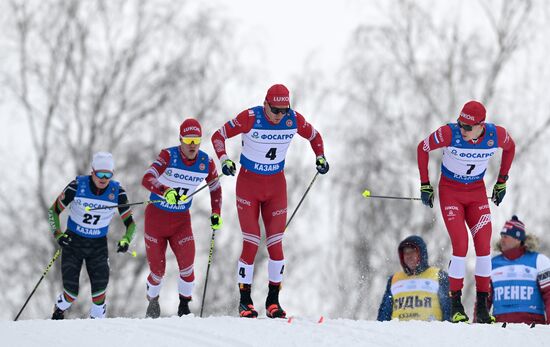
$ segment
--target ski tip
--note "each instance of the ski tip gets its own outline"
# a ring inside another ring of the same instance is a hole
[[[324,322],[324,316],[320,316],[320,317],[317,323],[321,324],[322,323]]]
[[[293,318],[295,317],[291,316],[287,319],[287,323],[291,324],[293,322]]]
[[[534,328],[536,326],[535,322],[532,322],[531,326],[530,324],[530,328]]]
[[[502,325],[502,328],[506,328],[507,324],[505,321]]]
[[[132,251],[131,254],[132,257],[137,257],[137,252],[136,251]]]
[[[368,190],[364,190],[362,194],[363,197],[366,198],[367,198],[371,196],[371,192]]]

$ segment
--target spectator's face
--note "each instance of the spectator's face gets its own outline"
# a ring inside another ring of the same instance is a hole
[[[412,247],[405,247],[403,250],[403,260],[406,266],[412,271],[416,270],[416,269],[419,264],[420,257],[419,256],[418,251],[416,248]]]
[[[500,242],[501,248],[503,252],[511,249],[519,247],[521,245],[521,241],[511,236],[505,234],[501,234],[501,238]]]

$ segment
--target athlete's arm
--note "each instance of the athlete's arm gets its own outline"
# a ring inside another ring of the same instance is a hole
[[[324,146],[322,137],[320,133],[309,123],[305,119],[301,114],[295,111],[296,115],[297,123],[297,133],[302,137],[308,140],[316,156],[324,155]]]
[[[124,236],[130,243],[133,238],[135,233],[136,225],[133,219],[133,214],[130,206],[118,207],[119,214],[123,222],[126,227],[126,232]],[[122,187],[119,187],[119,191],[118,202],[119,205],[128,204],[128,200],[127,195],[125,191]]]
[[[391,292],[391,286],[392,276],[390,276],[387,283],[386,289],[381,302],[378,312],[377,321],[387,321],[391,320],[392,315],[393,311],[393,298]]]
[[[498,147],[502,148],[503,150],[500,169],[499,174],[499,181],[507,181],[503,178],[507,176],[509,171],[512,164],[513,159],[515,155],[515,143],[512,138],[506,130],[506,129],[500,126],[496,126],[497,132],[498,143]]]
[[[447,272],[440,270],[438,274],[439,284],[438,296],[442,313],[442,321],[451,321],[451,300],[449,296],[449,280]]]
[[[169,189],[169,187],[165,186],[158,181],[158,179],[165,171],[169,164],[170,159],[170,155],[169,150],[163,149],[160,153],[155,160],[146,171],[143,177],[142,181],[142,185],[148,190],[154,193],[162,196],[166,189]]]
[[[429,183],[429,174],[428,170],[429,156],[429,152],[436,149],[446,147],[451,144],[452,135],[452,131],[449,125],[444,125],[435,131],[429,136],[418,144],[417,149],[417,162],[420,175],[420,179],[421,183]]]
[[[56,238],[63,233],[60,228],[59,216],[64,209],[73,201],[76,194],[77,184],[75,179],[66,186],[61,194],[57,198],[53,204],[48,211],[48,219],[50,230],[54,236]]]
[[[537,257],[537,265],[536,263],[538,273],[537,280],[544,304],[546,315],[547,323],[550,322],[550,259],[546,256],[540,253]]]
[[[211,142],[218,158],[223,162],[227,159],[227,156],[225,144],[225,140],[240,134],[249,132],[253,128],[255,116],[253,110],[247,109],[238,114],[237,117],[227,122],[211,136]]]
[[[206,183],[208,184],[210,193],[212,214],[221,214],[222,192],[221,185],[219,181],[219,178],[215,164],[213,159],[209,157],[209,172],[206,178]]]

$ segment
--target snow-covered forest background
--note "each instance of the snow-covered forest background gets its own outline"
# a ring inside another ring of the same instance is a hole
[[[57,246],[47,227],[47,208],[76,175],[89,173],[92,153],[103,149],[114,153],[117,179],[124,185],[132,202],[146,200],[149,194],[139,185],[144,171],[162,148],[177,145],[179,125],[184,118],[194,116],[203,123],[203,150],[214,156],[209,137],[217,128],[243,110],[261,103],[270,84],[283,83],[291,89],[291,104],[323,134],[330,173],[319,177],[286,233],[283,241],[287,263],[280,304],[291,313],[357,319],[375,319],[388,274],[398,270],[397,243],[412,233],[425,237],[433,265],[446,268],[452,250],[437,204],[432,211],[418,202],[363,199],[361,192],[367,188],[379,195],[419,196],[419,182],[415,146],[439,126],[455,120],[464,102],[475,98],[486,104],[489,121],[507,127],[517,146],[505,200],[499,208],[491,204],[494,242],[505,220],[515,213],[542,242],[540,250],[550,256],[550,239],[546,230],[550,222],[550,198],[543,190],[550,185],[548,142],[550,138],[550,72],[549,57],[550,3],[544,0],[440,1],[338,1],[338,10],[330,12],[330,1],[300,1],[258,2],[252,1],[84,0],[8,0],[0,2],[0,240],[0,281],[2,287],[0,320],[12,320],[40,277]],[[217,234],[205,308],[205,315],[236,315],[238,298],[235,273],[242,237],[235,209],[235,178],[223,177],[223,230]],[[138,252],[137,258],[114,253],[124,228],[116,217],[109,233],[111,277],[107,293],[108,317],[143,317],[146,309],[145,282],[148,270],[143,241],[143,207],[133,209],[139,230],[131,247]],[[191,215],[197,248],[195,264],[196,284],[192,312],[199,312],[210,243],[209,198],[206,192],[196,196]],[[289,150],[286,167],[290,212],[294,209],[315,173],[315,158],[306,140],[297,137]],[[37,291],[20,319],[49,318],[55,296],[62,288],[58,261]],[[174,315],[177,309],[177,265],[169,249],[167,271],[160,299],[164,315]],[[257,257],[253,298],[261,309],[267,292],[267,255],[263,244]],[[67,317],[87,317],[91,301],[88,277],[83,269],[79,297]],[[464,300],[470,312],[473,302],[473,262],[469,263]],[[488,195],[495,181],[500,158],[494,158],[486,176]],[[433,153],[430,162],[431,182],[437,187],[440,153]],[[240,139],[229,140],[229,156],[238,160]],[[471,246],[468,259],[475,259]]]

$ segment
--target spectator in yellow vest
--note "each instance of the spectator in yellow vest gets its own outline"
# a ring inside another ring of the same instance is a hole
[[[386,321],[394,319],[404,320],[439,321],[449,321],[451,309],[450,305],[448,273],[438,268],[429,266],[427,248],[423,239],[419,236],[414,235],[406,238],[398,245],[398,254],[403,271],[399,271],[389,277],[386,289],[379,308],[377,321]]]

